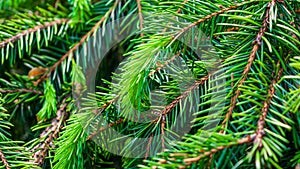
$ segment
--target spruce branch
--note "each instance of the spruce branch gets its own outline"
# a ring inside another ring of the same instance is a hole
[[[274,73],[276,73],[275,70],[273,71],[272,75],[274,78],[271,83],[268,90],[268,98],[263,103],[263,107],[261,110],[261,114],[259,118],[259,120],[257,124],[256,136],[254,142],[254,143],[258,143],[260,149],[263,145],[262,143],[262,139],[265,133],[264,131],[264,127],[266,123],[266,119],[271,103],[272,100],[276,91],[274,85],[276,85],[281,78],[283,72],[283,68],[280,68],[277,75]],[[298,40],[298,39],[297,35],[294,35],[296,34],[292,32],[292,37]],[[294,27],[296,27],[296,25],[291,20],[290,24]],[[287,5],[283,2],[285,1],[277,1],[284,4],[285,7]],[[280,65],[280,61],[277,62],[277,67],[281,66]],[[285,57],[284,62],[286,65],[287,59]],[[274,0],[272,1],[273,5],[277,2],[273,2]],[[293,52],[291,51],[287,52],[290,54]]]
[[[173,62],[179,55],[180,57],[180,52],[168,60],[162,65],[161,64],[157,64],[158,66],[157,68],[148,74],[148,77],[150,77],[166,66],[171,62]],[[165,134],[165,126],[166,122],[165,117],[166,119],[165,115],[162,114],[162,119],[160,123],[161,127],[161,133],[162,149],[165,149],[165,138],[164,140]],[[139,15],[140,24],[140,28],[141,30],[143,29],[143,25],[142,8],[140,2],[140,0],[137,0]],[[147,151],[145,157],[145,159],[147,159],[150,151],[150,147],[153,137],[153,132],[150,137],[150,139],[148,143]],[[181,12],[181,8],[179,8],[176,13],[180,13]],[[188,1],[186,0],[182,3],[184,4]],[[145,36],[143,35],[145,34],[141,33],[141,37]],[[166,30],[165,28],[163,32],[167,31]]]
[[[235,143],[229,144],[225,146],[220,146],[212,149],[208,151],[203,150],[203,154],[200,155],[194,158],[190,158],[184,159],[184,163],[186,163],[186,165],[192,165],[190,164],[198,161],[201,160],[201,159],[216,153],[220,151],[233,146],[240,145],[252,142],[255,137],[255,134],[251,135],[249,135],[243,138],[237,140]]]
[[[64,24],[68,22],[68,19],[62,18],[64,19],[60,19],[49,22],[46,22],[40,25],[38,25],[32,28],[30,28],[21,32],[16,35],[9,38],[1,42],[0,43],[0,49],[5,47],[7,45],[13,43],[26,36],[27,36],[32,33],[40,31],[43,29],[46,29],[55,25],[59,25]]]
[[[252,50],[249,56],[248,62],[243,71],[242,75],[242,79],[239,81],[234,93],[232,97],[231,96],[230,106],[225,116],[225,118],[222,122],[222,128],[225,128],[226,123],[230,120],[232,113],[237,103],[237,100],[241,92],[238,88],[242,86],[244,82],[247,78],[248,74],[255,59],[256,52],[259,50],[261,44],[262,38],[264,35],[268,26],[269,18],[269,14],[271,6],[273,6],[276,4],[276,0],[271,0],[266,7],[265,13],[265,17],[262,23],[262,27],[260,28],[259,32],[256,36],[256,38],[253,42],[252,44],[253,46]],[[223,133],[224,131],[225,130],[221,130],[220,133]]]
[[[95,132],[90,135],[89,134],[88,140],[92,139],[94,136],[107,129],[115,125],[121,124],[124,121],[122,120],[124,119],[120,118],[115,122],[113,122],[108,125],[108,127],[102,127]],[[148,78],[149,77],[153,75],[159,71],[159,70],[163,69],[163,67],[167,66],[170,62],[174,61],[176,57],[180,56],[180,53],[178,53],[178,54],[174,56],[170,59],[165,62],[165,64],[161,65],[154,70],[148,74]],[[116,97],[107,102],[99,108],[98,109],[93,111],[93,112],[96,116],[98,113],[103,111],[104,110],[110,105],[114,102],[119,98],[119,95],[116,96]]]
[[[73,58],[73,53],[77,50],[78,50],[81,45],[83,45],[90,36],[97,31],[97,30],[102,24],[109,16],[114,10],[117,6],[120,1],[121,0],[116,0],[114,4],[106,13],[95,25],[91,30],[82,37],[78,43],[77,43],[67,52],[55,63],[51,66],[48,72],[42,76],[35,82],[37,85],[49,77],[51,73],[52,72],[66,59],[67,59],[71,54]]]
[[[158,67],[154,70],[149,73],[148,76],[149,77],[153,76],[154,74],[158,72],[166,66],[171,62],[175,60],[179,55],[180,57],[180,53],[179,53],[175,55],[168,60],[162,65],[158,65]],[[122,124],[120,123],[124,120],[121,118],[120,118],[115,122],[113,122],[108,125],[108,127],[101,128],[95,132],[90,135],[89,134],[88,140],[92,139],[94,136],[111,127],[115,125]],[[116,96],[116,97],[107,102],[99,108],[98,109],[93,111],[94,114],[96,115],[100,112],[104,110],[110,105],[116,101],[119,97],[119,95]],[[183,98],[185,97],[187,96],[183,96]],[[188,94],[187,92],[186,95]],[[178,102],[180,101],[179,99]],[[162,115],[161,112],[160,114]],[[191,90],[193,90],[192,88]]]
[[[36,90],[32,89],[16,89],[12,90],[6,89],[8,90],[0,89],[0,93],[4,94],[7,93],[16,93],[20,92],[25,93],[32,93],[40,95],[43,95],[43,92],[41,91]]]
[[[96,131],[92,133],[88,136],[87,140],[90,140],[97,135],[103,131],[104,131],[116,125],[123,123],[125,121],[121,118],[119,119],[115,122],[113,122],[107,125],[109,126],[105,127],[102,127]]]
[[[248,135],[233,142],[229,143],[226,144],[228,145],[223,145],[213,148],[209,150],[200,150],[200,152],[201,154],[196,157],[191,158],[187,158],[188,156],[188,154],[184,153],[172,153],[168,156],[172,157],[179,156],[186,158],[184,159],[183,160],[184,166],[181,166],[181,168],[185,168],[193,163],[195,163],[201,160],[202,159],[217,153],[218,152],[231,147],[246,144],[251,142],[255,139],[256,135],[257,134],[251,134],[253,135]],[[163,159],[159,161],[159,164],[165,164],[169,162],[165,159]],[[153,169],[157,169],[159,167],[157,166],[153,166]],[[172,158],[168,159],[171,160]]]
[[[261,110],[261,114],[259,118],[259,120],[257,124],[258,127],[256,131],[256,136],[254,142],[259,144],[259,148],[263,147],[262,146],[262,138],[265,133],[264,130],[265,123],[267,115],[267,114],[269,110],[270,105],[275,93],[275,89],[274,84],[275,86],[280,79],[283,71],[283,68],[281,68],[278,73],[278,74],[276,78],[272,80],[272,84],[269,87],[268,92],[268,96],[267,100],[265,100],[263,104],[263,108]]]
[[[178,53],[169,59],[170,60],[164,61],[166,62],[162,65],[158,65],[157,63],[158,66],[155,70],[151,71],[148,76],[150,77],[154,75],[154,74],[158,72],[165,67],[170,63],[174,61],[176,58],[180,56],[180,52],[178,52]],[[184,0],[183,5],[182,3],[182,7],[186,4],[188,0]],[[175,12],[177,13],[180,13],[181,12],[181,8],[177,8],[179,9]],[[167,31],[167,29],[166,27],[163,31],[163,32]],[[171,17],[174,19],[175,17],[176,16]],[[168,25],[171,23],[166,24]]]
[[[104,110],[119,98],[119,95],[116,96],[116,97],[106,102],[106,103],[96,110],[95,110],[92,112],[96,115],[100,112]]]
[[[10,166],[7,160],[6,159],[6,158],[3,152],[0,150],[0,157],[2,162],[5,166],[6,169],[10,169]]]
[[[171,57],[171,58],[164,62],[164,64],[159,64],[157,61],[157,68],[154,70],[150,72],[148,76],[151,77],[152,76],[161,70],[168,65],[169,65],[169,63],[173,62],[176,58],[180,56],[181,53],[180,52],[175,55]]]
[[[39,165],[40,166],[43,164],[48,152],[54,145],[54,139],[58,138],[58,135],[60,131],[63,126],[63,124],[67,119],[67,113],[66,108],[68,104],[67,102],[66,104],[66,100],[68,96],[66,96],[63,100],[62,102],[63,104],[59,110],[58,109],[56,118],[52,119],[51,124],[51,125],[44,130],[40,135],[40,139],[42,139],[45,137],[47,137],[44,141],[35,146],[31,151],[34,152],[31,157],[34,159],[29,161],[32,162],[33,162]]]
[[[190,87],[179,96],[167,106],[158,114],[165,115],[171,112],[173,108],[177,107],[176,106],[180,101],[181,100],[185,98],[191,91],[195,89],[199,86],[204,84],[209,78],[212,75],[208,74],[210,75],[205,76],[199,80],[195,82],[195,84]]]
[[[181,100],[187,96],[191,91],[195,89],[200,85],[204,84],[208,79],[210,75],[208,75],[195,82],[195,84],[189,88],[181,95],[176,98],[172,103],[167,106],[159,113],[162,117],[163,118],[161,122],[161,129],[162,135],[163,135],[164,135],[165,121],[165,115],[171,112],[171,111],[180,101]],[[107,127],[102,127],[95,132],[89,135],[87,140],[90,140],[97,135],[103,131],[114,126],[122,123],[123,121],[122,117],[115,122],[110,123]],[[100,111],[105,109],[111,104],[115,101],[116,101],[118,97],[116,97],[103,105],[100,109],[97,110],[95,114],[98,114]],[[164,147],[164,141],[163,136],[162,137],[162,142],[163,146],[161,147]],[[152,122],[157,122],[159,118],[157,118]]]
[[[182,99],[186,98],[191,91],[195,90],[198,86],[202,85],[208,80],[211,75],[210,74],[206,76],[195,82],[195,84],[190,87],[173,101],[167,106],[165,106],[163,110],[162,110],[158,113],[160,117],[158,117],[152,121],[152,123],[156,123],[160,120],[161,133],[162,149],[166,148],[165,147],[165,138],[164,140],[165,131],[164,131],[166,123],[166,114],[170,113],[171,112],[173,108],[175,108]]]

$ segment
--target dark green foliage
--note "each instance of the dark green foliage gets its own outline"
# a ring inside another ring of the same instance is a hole
[[[53,168],[57,169],[110,168],[286,168],[294,168],[300,165],[300,33],[300,2],[295,0],[253,0],[249,1],[207,0],[140,0],[43,0],[39,1],[25,0],[0,0],[0,168]]]

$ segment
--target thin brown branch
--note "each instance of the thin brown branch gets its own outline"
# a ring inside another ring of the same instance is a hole
[[[258,129],[256,131],[257,136],[256,137],[254,143],[259,143],[259,147],[262,147],[262,138],[265,133],[264,134],[264,129],[265,121],[269,107],[271,103],[271,101],[274,95],[275,91],[274,84],[275,86],[276,82],[277,81],[273,80],[271,85],[269,87],[268,94],[269,96],[266,101],[264,101],[262,110],[261,111],[262,113],[257,124],[258,125]]]
[[[202,154],[198,156],[197,157],[184,159],[184,163],[187,165],[191,165],[189,164],[196,162],[205,157],[209,156],[218,152],[225,149],[233,146],[238,145],[249,143],[255,138],[255,134],[253,135],[249,135],[236,141],[236,143],[235,144],[231,144],[226,146],[220,146],[212,149],[208,151],[205,151],[204,149],[203,154]]]
[[[32,28],[30,28],[21,32],[16,35],[9,38],[1,42],[0,43],[0,48],[3,48],[10,43],[13,43],[17,41],[21,38],[32,33],[39,31],[42,29],[45,29],[52,26],[56,25],[60,25],[68,22],[68,19],[60,19],[50,22],[46,22],[40,25],[38,25]]]
[[[188,166],[192,164],[193,163],[197,162],[202,159],[206,157],[211,156],[216,153],[225,149],[228,148],[238,145],[246,144],[252,142],[256,136],[256,134],[251,134],[253,135],[249,135],[243,138],[239,139],[235,142],[225,146],[221,146],[214,148],[210,150],[200,150],[201,153],[202,154],[196,157],[191,158],[186,158],[187,157],[188,157],[188,154],[184,153],[172,153],[171,152],[170,157],[178,156],[181,156],[185,158],[186,159],[183,160],[185,166]],[[164,164],[168,162],[167,160],[163,159],[159,161],[160,164]],[[156,166],[153,167],[156,168]],[[183,165],[182,167],[184,167]]]
[[[144,30],[143,29],[143,19],[142,12],[142,8],[140,0],[136,0],[138,9],[139,21],[140,31]],[[142,37],[145,35],[141,32],[140,36]]]
[[[206,76],[197,81],[196,81],[194,85],[190,87],[184,92],[173,101],[161,111],[157,113],[160,116],[156,118],[152,121],[152,123],[156,123],[161,119],[162,119],[161,122],[162,123],[164,122],[165,124],[165,115],[170,113],[172,110],[172,109],[176,107],[181,100],[188,96],[188,95],[191,91],[195,89],[199,86],[204,84],[209,78],[212,75],[210,74]]]
[[[202,18],[186,27],[182,28],[181,30],[177,32],[175,36],[173,37],[173,41],[179,38],[181,35],[183,33],[195,26],[200,24],[201,23],[206,21],[214,17],[224,13],[230,10],[235,9],[248,3],[250,2],[243,2],[245,3],[241,3],[234,6],[231,6],[227,8],[222,9],[219,11],[212,13],[208,15],[203,18]]]
[[[5,165],[6,169],[10,169],[10,166],[5,157],[4,153],[0,150],[0,157],[3,164]]]
[[[268,97],[263,103],[263,107],[261,110],[261,114],[258,121],[257,125],[258,127],[256,131],[256,137],[254,141],[254,143],[258,143],[260,149],[262,146],[262,138],[265,133],[264,130],[265,122],[270,105],[275,93],[275,89],[274,85],[276,85],[278,81],[279,81],[281,77],[283,72],[283,68],[280,68],[280,69],[277,75],[276,76],[274,71],[273,74],[274,78],[275,77],[272,81],[272,85],[271,83],[268,90]],[[278,62],[278,66],[280,64],[279,60]]]
[[[149,157],[150,149],[153,138],[153,132],[150,136],[149,141],[148,139],[147,150],[145,155],[145,159],[147,159]]]
[[[0,93],[4,94],[7,93],[15,93],[19,92],[26,93],[32,93],[40,95],[43,95],[43,92],[32,89],[21,89],[7,90],[0,89]]]
[[[101,106],[103,107],[98,108],[98,109],[93,111],[94,114],[96,115],[103,110],[104,110],[110,105],[114,102],[119,98],[119,95],[116,96],[116,97],[108,101],[103,105]]]
[[[163,115],[167,114],[171,112],[173,108],[175,108],[178,103],[184,98],[187,97],[190,92],[195,89],[199,86],[204,84],[209,78],[211,76],[210,74],[206,76],[197,81],[196,81],[194,85],[190,87],[184,92],[173,101],[160,112],[160,114],[164,114]]]
[[[172,57],[168,60],[163,63],[165,64],[161,64],[157,63],[156,66],[157,64],[157,68],[149,73],[148,75],[149,77],[154,75],[154,74],[158,72],[165,67],[170,63],[174,61],[177,57],[179,57],[181,53],[180,52],[178,53]]]
[[[275,1],[270,1],[266,8],[265,15],[265,17],[262,23],[262,27],[261,27],[259,32],[256,36],[256,40],[252,42],[253,46],[252,50],[249,56],[248,62],[243,71],[242,75],[242,79],[239,81],[233,96],[231,98],[230,106],[227,113],[226,114],[225,118],[222,122],[222,128],[225,128],[226,123],[230,120],[232,114],[237,102],[237,100],[240,94],[240,90],[238,88],[243,85],[244,82],[247,78],[248,74],[255,59],[256,52],[257,52],[260,47],[262,39],[262,38],[264,35],[268,26],[269,18],[270,7],[276,4]],[[221,130],[220,133],[223,133],[224,131],[225,130]]]
[[[119,119],[115,122],[113,122],[109,124],[107,125],[109,126],[103,127],[102,127],[98,130],[94,132],[88,136],[87,140],[90,140],[97,135],[103,131],[104,131],[116,125],[123,123],[123,119],[121,118]]]
[[[67,58],[71,55],[73,56],[73,53],[89,38],[100,26],[105,20],[113,11],[118,4],[120,0],[116,0],[114,4],[106,14],[102,17],[100,21],[98,21],[92,29],[80,39],[81,40],[77,43],[67,52],[53,65],[50,67],[49,71],[38,79],[35,84],[37,85],[44,80],[50,76],[51,72],[52,72]]]
[[[52,119],[51,124],[51,125],[44,130],[40,135],[40,139],[44,138],[47,134],[48,135],[46,139],[42,142],[35,146],[31,151],[32,151],[35,153],[30,157],[34,159],[29,161],[32,162],[33,162],[40,166],[43,164],[47,154],[50,148],[54,146],[54,139],[56,139],[57,138],[60,131],[63,126],[63,122],[67,119],[67,115],[66,108],[68,104],[68,103],[65,102],[67,98],[68,97],[64,98],[62,102],[63,104],[59,110],[58,109],[56,118]]]

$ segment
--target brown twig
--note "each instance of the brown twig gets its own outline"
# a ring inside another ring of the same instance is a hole
[[[168,60],[163,63],[165,64],[157,64],[157,68],[149,73],[148,76],[148,77],[152,76],[159,71],[165,67],[170,63],[174,61],[177,57],[179,57],[181,53],[180,52],[178,53],[172,57]]]
[[[173,39],[173,41],[179,38],[181,34],[185,32],[195,26],[198,25],[203,22],[207,20],[212,18],[213,17],[217,16],[230,10],[235,9],[246,4],[246,3],[250,3],[248,2],[243,2],[245,3],[236,4],[238,5],[227,7],[229,8],[225,8],[219,11],[212,13],[208,15],[203,18],[202,18],[186,27],[182,28],[181,30],[177,32],[175,36],[171,39]]]
[[[274,85],[276,85],[278,81],[279,81],[281,77],[283,72],[283,68],[280,68],[280,69],[277,76],[276,76],[274,71],[273,73],[275,78],[272,80],[272,84],[269,86],[268,93],[268,98],[263,103],[263,107],[261,110],[261,114],[259,118],[259,120],[257,124],[258,127],[256,131],[256,136],[254,142],[259,144],[259,148],[263,147],[262,146],[262,138],[265,133],[264,130],[265,122],[270,105],[275,93],[275,89]],[[278,61],[277,65],[279,65],[281,63]]]
[[[118,4],[120,0],[116,0],[114,4],[106,14],[102,17],[100,21],[98,21],[92,29],[80,39],[81,40],[77,43],[67,52],[53,65],[50,68],[48,72],[39,78],[36,82],[37,85],[44,80],[50,76],[51,72],[52,72],[67,58],[72,54],[73,57],[73,52],[75,52],[88,38],[89,37],[95,32],[98,28],[113,11]]]
[[[159,119],[161,119],[160,123],[161,127],[161,132],[162,132],[161,136],[162,144],[162,149],[165,149],[165,138],[164,140],[165,130],[164,132],[166,121],[166,114],[170,113],[173,108],[184,98],[193,90],[197,88],[198,86],[203,84],[209,79],[210,75],[208,75],[204,77],[200,79],[202,80],[196,81],[196,82],[193,86],[189,87],[183,94],[179,96],[171,103],[167,106],[161,111],[158,114],[161,116],[159,117],[158,117],[151,122],[156,123],[157,123]]]
[[[150,149],[153,138],[153,132],[150,136],[149,141],[148,139],[147,150],[145,155],[145,159],[147,159],[149,157]]]
[[[194,85],[190,87],[184,92],[173,101],[160,112],[160,114],[164,115],[170,113],[172,109],[176,107],[176,106],[180,101],[181,100],[186,97],[187,97],[187,96],[191,91],[195,89],[199,86],[204,84],[209,78],[211,76],[210,74],[206,76],[197,81],[196,81]]]
[[[61,107],[57,112],[57,114],[56,118],[52,119],[51,124],[51,125],[44,130],[40,135],[40,138],[42,138],[49,134],[45,141],[42,142],[35,146],[31,151],[37,151],[30,157],[34,159],[29,161],[32,162],[33,162],[39,165],[40,166],[42,165],[49,149],[55,145],[53,143],[55,138],[57,138],[60,131],[63,126],[62,124],[61,126],[61,121],[62,123],[67,119],[67,115],[66,108],[68,104],[69,103],[65,103],[67,97],[63,99],[62,103],[64,103]]]
[[[140,0],[136,0],[138,9],[139,21],[140,31],[144,30],[143,29],[143,19],[142,12],[142,8]],[[145,35],[141,32],[140,36],[142,37]]]
[[[184,163],[187,165],[191,165],[189,164],[196,162],[205,157],[209,156],[227,148],[231,147],[235,145],[239,145],[251,142],[255,137],[255,133],[254,135],[249,135],[236,141],[236,143],[234,144],[229,145],[225,146],[221,146],[214,148],[209,151],[206,151],[204,150],[203,154],[202,154],[197,157],[192,158],[184,159]]]
[[[21,89],[7,90],[0,89],[0,93],[15,93],[19,92],[28,93],[32,93],[40,95],[43,95],[43,92],[31,89]]]
[[[160,118],[161,133],[162,149],[165,149],[165,141],[164,137],[165,133],[166,118],[166,114],[170,113],[171,112],[173,108],[175,108],[178,104],[183,98],[187,97],[187,96],[191,91],[195,89],[200,85],[204,84],[209,78],[212,75],[208,75],[195,82],[195,84],[187,89],[184,93],[179,96],[171,103],[167,106],[161,111],[158,114],[161,116],[159,117],[158,117],[151,122],[156,123],[157,123]]]
[[[90,140],[101,132],[110,128],[114,126],[115,125],[121,124],[123,121],[123,119],[121,118],[119,119],[115,122],[109,123],[111,124],[107,124],[109,125],[105,127],[102,127],[88,136],[87,140]]]
[[[21,38],[34,32],[36,32],[42,29],[43,29],[56,25],[60,25],[68,22],[68,19],[58,19],[60,20],[56,20],[51,22],[46,22],[40,25],[36,26],[32,28],[30,28],[21,32],[16,35],[9,38],[1,42],[0,43],[0,48],[4,48],[7,44],[16,42],[17,41]]]
[[[3,164],[5,165],[6,169],[10,169],[10,166],[5,157],[4,153],[0,150],[0,157]]]
[[[103,107],[98,108],[98,109],[93,111],[95,115],[96,115],[103,110],[104,110],[110,105],[114,102],[119,98],[119,95],[116,96],[116,97],[107,102],[103,105],[101,106]]]
[[[190,158],[185,158],[183,161],[185,166],[191,165],[191,164],[196,162],[208,156],[210,156],[220,151],[233,146],[240,145],[252,142],[256,136],[256,134],[253,134],[237,140],[236,142],[225,146],[221,146],[214,148],[210,150],[200,150],[200,151],[202,154],[196,157]],[[184,153],[171,153],[170,155],[171,157],[175,156],[179,156],[188,157],[188,154]],[[167,163],[167,160],[164,159],[159,161],[160,164],[164,164]],[[156,166],[153,167],[156,168]],[[182,167],[184,167],[183,165]]]
[[[275,5],[275,3],[276,2],[272,1],[267,5],[265,13],[265,17],[263,21],[262,26],[260,29],[259,33],[256,36],[256,40],[252,42],[253,46],[252,50],[249,56],[248,62],[243,71],[242,75],[242,79],[239,81],[233,96],[231,97],[230,106],[227,113],[226,112],[225,118],[222,122],[222,128],[225,128],[226,122],[228,122],[231,117],[233,110],[235,107],[239,96],[241,91],[238,88],[243,85],[244,82],[247,78],[248,74],[255,59],[256,52],[257,52],[260,47],[262,38],[264,35],[266,31],[268,25],[269,19],[269,13],[271,5]],[[224,131],[225,130],[221,130],[220,133],[223,133]]]

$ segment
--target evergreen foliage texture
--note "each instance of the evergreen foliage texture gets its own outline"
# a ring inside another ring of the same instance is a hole
[[[300,5],[300,0],[49,0],[0,0],[0,168],[90,169],[95,168],[142,168],[146,169],[183,168],[300,168]],[[110,40],[120,38],[121,34],[132,29],[137,30],[108,49]],[[103,56],[101,63],[94,60],[95,53]],[[89,75],[94,71],[96,75],[93,82]]]

